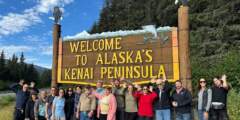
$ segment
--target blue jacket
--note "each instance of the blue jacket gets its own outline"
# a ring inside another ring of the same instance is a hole
[[[14,92],[16,93],[16,107],[15,105],[16,109],[23,109],[24,111],[27,102],[29,98],[30,94],[28,91],[24,92],[24,91],[21,90],[23,89],[19,89],[19,84],[14,84],[10,86],[10,89]]]

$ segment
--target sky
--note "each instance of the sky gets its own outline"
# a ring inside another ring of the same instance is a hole
[[[99,15],[102,8],[104,0],[0,0],[0,51],[4,50],[6,57],[10,59],[13,54],[15,54],[19,57],[22,51],[25,56],[27,63],[33,63],[33,64],[48,68],[51,68],[52,64],[52,34],[53,20],[51,19],[54,6],[60,6],[63,13],[63,19],[61,20],[62,32],[62,36],[68,36],[74,35],[81,32],[85,30],[89,30],[93,24],[95,22],[99,19]]]

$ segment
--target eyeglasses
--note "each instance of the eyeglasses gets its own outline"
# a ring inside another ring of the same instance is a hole
[[[147,90],[145,87],[143,90]]]
[[[200,83],[206,83],[206,81],[200,81]]]

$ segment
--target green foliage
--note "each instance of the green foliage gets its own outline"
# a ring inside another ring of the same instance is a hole
[[[15,101],[15,97],[13,96],[7,95],[9,96],[6,96],[0,97],[0,106],[3,107],[8,105]]]
[[[197,86],[198,80],[201,78],[205,78],[208,82],[209,86],[210,85],[212,84],[212,80],[213,78],[223,74],[225,74],[229,77],[227,79],[231,86],[237,90],[240,90],[239,85],[240,87],[240,75],[239,73],[240,69],[239,64],[240,66],[240,52],[235,50],[232,50],[224,54],[218,55],[220,56],[205,57],[195,56],[191,57],[191,61],[192,73],[193,86]],[[196,90],[196,87],[193,88]]]
[[[46,74],[46,73],[42,74],[46,77],[42,77],[38,71],[36,69],[33,64],[29,64],[25,63],[25,58],[23,52],[20,57],[19,59],[14,53],[10,60],[6,59],[5,58],[4,52],[3,50],[0,56],[0,90],[4,90],[8,89],[8,86],[14,82],[19,82],[20,79],[24,79],[27,82],[34,81],[38,84],[40,84],[45,85],[50,84],[51,74],[44,75]],[[43,79],[43,83],[40,82],[40,78]],[[48,72],[49,74],[49,70],[47,70],[47,74]]]
[[[41,74],[40,78],[41,82],[39,84],[40,87],[46,87],[50,86],[51,78],[52,71],[50,70],[46,70]]]
[[[240,89],[240,85],[239,81],[240,77],[239,70],[240,72],[240,65],[239,61],[240,53],[240,14],[240,0],[192,0],[189,2],[190,12],[189,16],[190,24],[190,51],[192,70],[192,77],[194,86],[196,86],[196,82],[202,77],[206,78],[209,82],[210,85],[213,77],[219,76],[225,73],[228,77],[228,80],[234,88]],[[105,5],[101,12],[99,21],[95,23],[90,31],[92,33],[98,32],[122,30],[131,29],[140,29],[141,25],[154,24],[157,26],[177,26],[177,12],[179,5],[175,5],[173,0],[106,0]],[[196,87],[192,88],[196,90]]]
[[[238,92],[237,94],[237,90],[233,89],[229,92],[228,97],[228,112],[230,119],[231,120],[239,120],[240,116],[240,101],[239,103],[240,97],[240,93]]]

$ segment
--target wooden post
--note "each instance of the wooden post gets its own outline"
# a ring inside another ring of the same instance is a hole
[[[61,25],[57,24],[54,24],[53,29],[53,56],[52,60],[53,58],[52,65],[52,76],[51,87],[55,87],[59,86],[57,84],[57,79],[58,63],[58,56],[59,44],[59,40],[61,36]]]
[[[189,12],[189,7],[186,5],[182,5],[178,10],[178,22],[179,46],[179,53],[180,71],[180,80],[182,80],[183,84],[184,87],[188,89],[188,90],[192,92],[192,88],[191,73],[190,61],[189,54]]]

